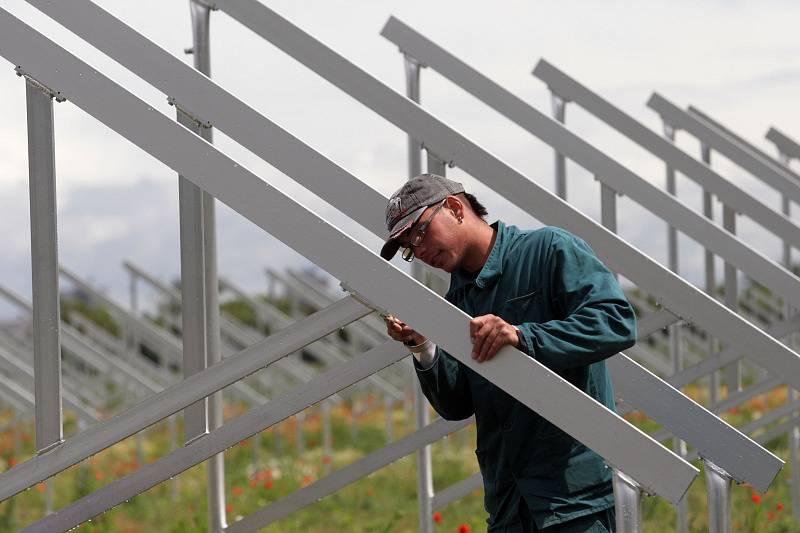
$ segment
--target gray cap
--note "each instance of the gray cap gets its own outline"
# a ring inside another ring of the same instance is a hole
[[[464,187],[459,183],[435,174],[422,174],[408,181],[390,197],[386,210],[386,222],[389,236],[381,251],[381,256],[388,261],[393,257],[399,248],[399,243],[395,240],[400,234],[412,226],[419,218],[428,206],[438,203],[449,196],[464,193]]]

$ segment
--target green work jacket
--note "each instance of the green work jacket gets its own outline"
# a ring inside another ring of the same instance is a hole
[[[521,350],[554,371],[581,390],[613,410],[614,401],[611,383],[603,360],[635,344],[636,322],[634,311],[612,275],[583,240],[555,226],[526,232],[496,221],[497,236],[489,257],[477,276],[460,271],[454,272],[445,299],[472,316],[493,314],[518,327],[525,344]],[[613,507],[611,472],[600,456],[467,367],[438,347],[432,364],[425,369],[414,359],[422,390],[436,411],[447,420],[460,420],[475,415],[477,430],[477,456],[484,483],[484,502],[488,517],[489,530],[504,530],[516,521],[520,497],[524,499],[539,529]]]

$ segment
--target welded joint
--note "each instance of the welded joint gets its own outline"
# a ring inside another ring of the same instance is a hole
[[[548,85],[548,89],[551,93],[551,103],[553,116],[554,115],[558,117],[563,113],[565,106],[572,101],[558,94],[557,91]],[[559,119],[560,121],[564,119]]]
[[[198,116],[190,111],[185,107],[178,103],[174,97],[170,96],[167,99],[169,105],[174,106],[181,115],[187,118],[193,122],[199,127],[208,129],[212,128],[212,123],[209,121],[203,119]]]
[[[665,137],[674,143],[677,128],[664,120],[663,125],[664,138]]]
[[[52,89],[35,78],[23,70],[20,66],[16,66],[14,70],[18,76],[25,78],[27,82],[40,90],[51,98],[55,99],[56,102],[60,103],[66,101],[66,98],[58,91]]]
[[[616,196],[621,198],[625,196],[624,193],[622,193],[614,189],[610,186],[605,183],[596,175],[593,176],[593,177],[595,181],[596,181],[600,182],[601,186],[605,186],[608,189],[612,190],[615,194]]]
[[[216,4],[216,2],[209,0],[190,0],[190,2],[192,2],[196,4],[198,4],[211,10],[211,11],[215,11],[219,10],[219,8]]]
[[[48,445],[41,449],[37,450],[36,455],[39,456],[43,455],[55,449],[65,442],[65,438],[62,438]]]
[[[405,51],[401,48],[397,48],[403,56],[405,61],[412,66],[420,68],[428,68],[428,66],[417,59],[409,53]]]
[[[342,290],[350,294],[350,296],[367,307],[371,308],[383,317],[389,316],[390,314],[387,310],[376,304],[348,284],[344,280],[339,284]]]
[[[699,454],[699,458],[700,458],[704,464],[704,467],[712,471],[718,475],[722,477],[729,478],[736,481],[734,477],[728,472],[724,469],[708,459]]]
[[[420,149],[426,151],[430,157],[443,164],[449,168],[455,168],[455,162],[453,159],[447,160],[439,156],[429,148],[423,143],[420,144]]]

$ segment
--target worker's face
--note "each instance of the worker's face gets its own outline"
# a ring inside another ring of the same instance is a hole
[[[463,207],[456,198],[448,197],[441,209],[437,209],[438,204],[427,208],[420,217],[417,223],[401,238],[401,242],[408,242],[421,225],[428,221],[424,237],[419,245],[413,248],[414,257],[433,267],[441,269],[447,272],[453,272],[460,264],[464,249],[462,226],[458,221],[459,216],[463,217]]]

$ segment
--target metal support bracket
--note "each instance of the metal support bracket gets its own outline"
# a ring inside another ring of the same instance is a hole
[[[170,96],[167,99],[169,105],[174,106],[179,113],[193,122],[199,127],[207,129],[213,128],[211,122],[203,119],[196,115],[180,104],[177,101],[174,97]]]
[[[200,5],[206,7],[212,11],[215,11],[220,10],[219,9],[215,2],[208,0],[191,0],[189,1]]]
[[[20,66],[16,66],[14,70],[18,76],[23,77],[30,83],[52,98],[54,98],[56,102],[60,103],[66,101],[66,98],[62,95],[60,91],[53,90],[23,70]]]
[[[400,53],[404,56],[404,59],[409,62],[415,66],[419,68],[427,68],[428,66],[418,60],[410,54],[401,48],[399,48]]]
[[[366,306],[374,310],[383,317],[389,316],[389,312],[371,301],[349,285],[345,282],[343,280],[340,284],[342,290],[350,294],[353,298],[361,303]]]
[[[440,157],[423,143],[421,143],[421,148],[427,152],[429,158],[435,159],[443,164],[449,168],[455,168],[455,161],[453,160],[448,161]]]

